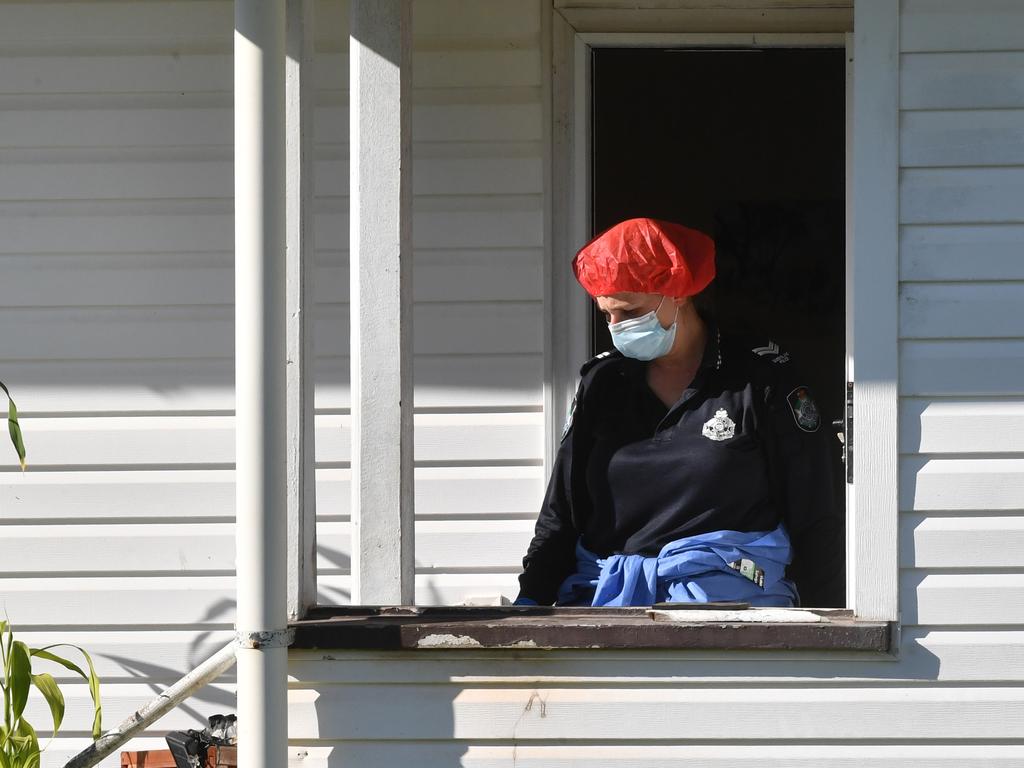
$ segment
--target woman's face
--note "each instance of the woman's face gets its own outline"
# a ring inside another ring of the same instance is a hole
[[[599,296],[595,298],[596,305],[609,324],[616,323],[642,316],[654,310],[658,311],[657,317],[663,328],[669,328],[673,321],[678,305],[682,300],[668,299],[660,294],[655,294],[628,292],[622,292],[606,296]]]

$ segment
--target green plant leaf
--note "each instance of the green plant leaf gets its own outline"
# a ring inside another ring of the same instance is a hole
[[[11,691],[11,706],[12,722],[16,722],[21,717],[26,704],[31,683],[31,666],[29,649],[22,641],[14,641],[11,650],[8,684]]]
[[[21,755],[24,766],[38,766],[40,749],[38,742],[38,738],[33,728],[25,719],[19,721],[18,729],[23,742],[21,750]]]
[[[6,395],[9,401],[8,412],[8,425],[10,437],[19,458],[19,462],[22,470],[26,470],[26,451],[18,419],[18,412],[14,401],[7,387],[0,381],[0,387]]]
[[[48,673],[32,674],[32,682],[43,695],[49,705],[53,721],[53,736],[55,738],[62,722],[65,710],[65,700],[53,676]]]
[[[31,654],[35,656],[53,661],[78,674],[88,682],[90,693],[94,708],[94,718],[91,732],[95,742],[102,734],[102,707],[100,693],[100,681],[95,671],[94,665],[90,655],[81,647],[70,644],[55,644],[39,649],[32,649]],[[86,660],[89,670],[89,675],[85,674],[82,669],[68,660],[51,653],[49,649],[58,647],[69,647],[78,650]]]

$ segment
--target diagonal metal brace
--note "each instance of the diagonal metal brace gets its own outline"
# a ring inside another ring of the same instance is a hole
[[[241,648],[255,649],[285,647],[291,646],[295,639],[295,630],[290,628],[281,630],[241,631],[236,631],[236,645]]]

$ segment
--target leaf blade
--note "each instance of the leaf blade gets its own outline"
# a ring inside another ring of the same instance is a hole
[[[8,411],[8,429],[11,440],[19,459],[20,466],[23,472],[27,467],[26,460],[26,451],[18,417],[18,413],[16,405],[6,385],[0,382],[0,387],[9,400]]]
[[[44,697],[50,707],[53,723],[53,731],[52,736],[56,737],[65,713],[65,700],[53,676],[48,673],[32,674],[32,682]]]

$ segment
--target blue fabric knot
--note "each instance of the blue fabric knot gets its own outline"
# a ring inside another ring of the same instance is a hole
[[[716,531],[678,539],[665,545],[657,556],[614,554],[606,558],[600,558],[585,548],[580,540],[576,544],[577,571],[563,582],[559,589],[557,605],[627,606],[650,605],[656,602],[746,602],[753,606],[791,607],[800,603],[794,583],[785,578],[785,568],[792,558],[792,549],[786,529],[781,523],[775,530],[763,532]]]

